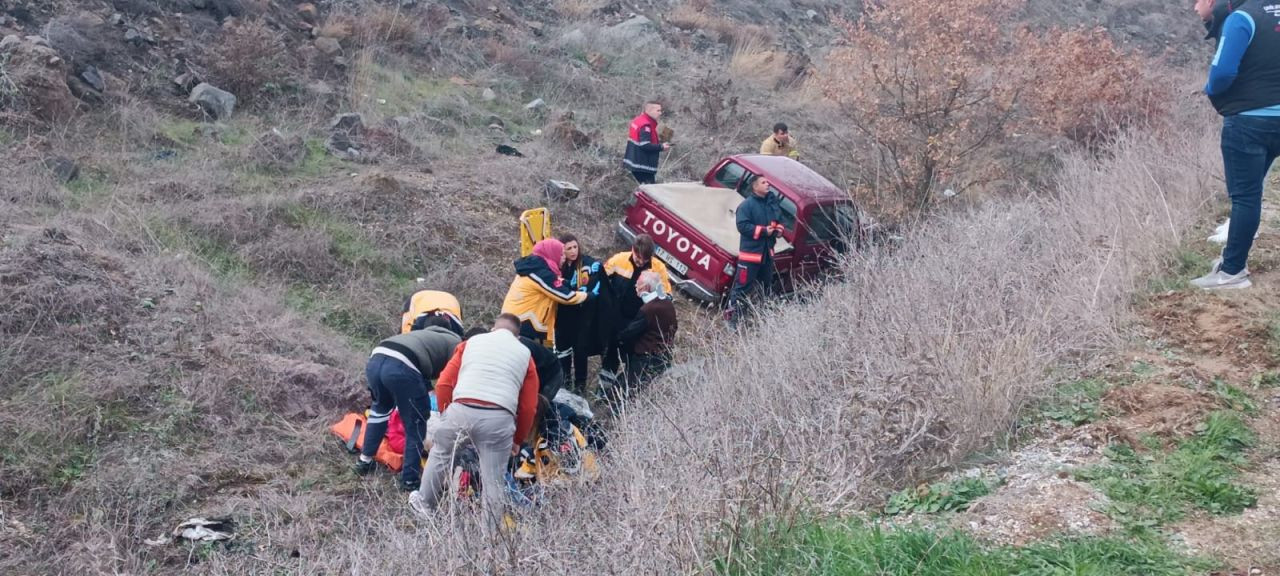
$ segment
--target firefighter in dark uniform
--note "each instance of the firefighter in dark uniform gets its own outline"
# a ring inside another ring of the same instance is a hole
[[[725,317],[730,327],[735,327],[746,304],[747,297],[757,291],[766,295],[771,291],[774,271],[773,254],[774,245],[785,229],[781,222],[780,201],[777,194],[771,191],[769,179],[758,175],[750,184],[751,194],[739,206],[736,212],[736,227],[740,235],[738,262]]]

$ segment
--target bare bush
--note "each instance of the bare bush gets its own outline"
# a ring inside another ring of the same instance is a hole
[[[693,87],[694,101],[693,108],[685,107],[685,111],[691,112],[694,119],[701,127],[709,131],[717,131],[727,122],[737,116],[738,96],[732,93],[733,80],[727,78],[722,80],[717,79],[709,73]]]
[[[394,7],[378,5],[362,13],[356,21],[356,30],[359,42],[365,46],[385,46],[394,50],[405,51],[413,49],[420,43],[422,30],[431,22],[438,27],[438,12],[433,10],[431,14],[437,14],[436,18],[429,21],[421,20],[415,12],[410,12],[399,6]],[[429,34],[432,30],[426,30]]]
[[[253,105],[281,93],[285,88],[295,84],[299,66],[294,52],[285,45],[282,34],[260,19],[236,23],[224,28],[218,43],[211,52],[205,63],[213,82],[236,95],[245,105]]]
[[[1025,31],[1019,44],[1028,47],[1021,55],[1028,61],[1018,68],[1029,77],[1021,81],[1025,89],[1022,99],[1034,124],[1051,133],[1060,134],[1080,144],[1094,146],[1131,127],[1151,127],[1164,119],[1172,92],[1168,80],[1158,75],[1144,58],[1120,49],[1105,30],[1055,30],[1034,37]]]

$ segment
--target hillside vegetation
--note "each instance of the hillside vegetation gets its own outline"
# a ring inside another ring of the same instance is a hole
[[[756,537],[781,525],[838,522],[882,505],[884,494],[934,477],[976,452],[1007,441],[1027,406],[1126,341],[1136,296],[1182,249],[1221,183],[1213,121],[1184,78],[1204,59],[1194,20],[1155,0],[1045,7],[970,0],[947,4],[908,0],[868,8],[832,0],[528,1],[0,0],[0,437],[0,573],[493,573],[620,574],[731,573],[769,552]],[[557,230],[573,231],[596,257],[619,250],[612,228],[634,183],[618,166],[628,121],[650,96],[664,101],[677,146],[661,165],[663,180],[694,179],[722,155],[753,151],[775,121],[786,121],[800,141],[803,161],[847,189],[877,223],[877,245],[844,261],[839,279],[767,313],[751,332],[731,335],[702,310],[685,306],[678,366],[612,428],[599,481],[556,491],[496,545],[477,536],[465,511],[452,511],[434,525],[413,520],[390,481],[357,479],[326,426],[368,402],[361,371],[370,346],[396,329],[403,297],[424,286],[461,296],[468,325],[491,320],[510,281],[519,212],[543,204],[546,179],[569,179],[583,188],[581,198],[550,205]],[[226,544],[153,544],[182,520],[197,516],[231,516],[237,537]],[[235,95],[196,102],[203,83]]]

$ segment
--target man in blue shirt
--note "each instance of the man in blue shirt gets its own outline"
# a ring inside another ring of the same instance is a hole
[[[1251,284],[1247,267],[1248,254],[1259,224],[1264,182],[1272,163],[1280,154],[1280,3],[1269,0],[1197,0],[1195,10],[1205,22],[1210,38],[1217,38],[1219,43],[1210,69],[1205,91],[1216,110],[1224,117],[1221,139],[1225,178],[1232,205],[1227,244],[1208,275],[1192,280],[1192,285],[1207,290],[1248,288]]]

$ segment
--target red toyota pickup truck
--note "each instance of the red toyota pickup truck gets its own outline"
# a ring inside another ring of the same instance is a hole
[[[747,183],[756,175],[765,175],[780,198],[785,231],[775,248],[775,290],[788,293],[805,280],[813,280],[833,262],[833,256],[860,245],[861,229],[858,210],[848,194],[808,167],[785,156],[739,155],[722,159],[706,175],[702,183],[668,183],[641,185],[628,201],[625,216],[617,225],[618,234],[629,243],[640,233],[652,235],[657,246],[656,256],[665,262],[682,290],[696,299],[714,305],[728,294],[737,260],[739,237],[735,222],[735,210],[749,192]]]

